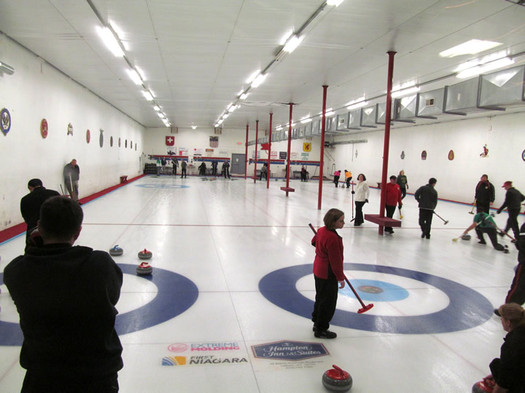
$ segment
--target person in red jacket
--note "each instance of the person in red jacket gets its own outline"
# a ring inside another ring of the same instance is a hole
[[[402,195],[400,187],[397,183],[397,177],[393,174],[390,178],[390,182],[386,184],[385,191],[385,196],[386,202],[385,206],[386,212],[387,217],[392,218],[394,214],[397,205],[401,210],[402,204]],[[392,234],[394,233],[392,227],[385,227],[385,232]]]
[[[332,339],[337,337],[337,334],[328,330],[330,321],[335,313],[338,293],[338,288],[344,288],[345,284],[345,278],[343,266],[343,246],[342,239],[336,231],[344,227],[344,213],[340,210],[332,208],[325,215],[323,219],[325,226],[320,228],[312,239],[312,245],[315,246],[316,254],[313,266],[313,270],[316,292],[314,308],[312,315],[312,320],[314,324],[313,329],[315,337],[320,338]]]

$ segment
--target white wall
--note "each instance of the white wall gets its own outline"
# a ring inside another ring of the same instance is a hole
[[[501,187],[504,181],[509,180],[513,181],[515,187],[525,194],[525,163],[522,159],[522,152],[525,148],[525,113],[501,114],[492,117],[468,118],[436,124],[422,125],[391,129],[388,175],[397,175],[401,169],[405,170],[410,187],[409,192],[414,192],[420,186],[426,183],[431,176],[438,180],[436,187],[441,198],[472,204],[474,197],[474,189],[482,174],[488,174],[490,180],[496,188],[496,201],[494,206],[498,207],[503,203],[505,192]],[[337,139],[337,141],[355,139],[367,139],[368,143],[354,145],[354,155],[352,155],[352,145],[337,145],[332,153],[339,169],[349,168],[354,174],[365,173],[370,184],[376,186],[381,179],[384,136],[384,129]],[[486,143],[489,150],[488,156],[484,158],[480,156]],[[427,160],[420,159],[422,150],[427,150]],[[453,150],[455,159],[448,160],[449,150]],[[401,160],[401,154],[404,150],[405,158]]]
[[[23,222],[19,209],[20,198],[27,193],[27,181],[32,178],[40,178],[46,187],[60,191],[62,181],[62,168],[75,157],[81,169],[80,186],[80,198],[89,195],[118,183],[121,175],[135,176],[141,173],[139,162],[143,147],[144,128],[78,84],[71,80],[4,36],[0,35],[0,59],[15,68],[14,75],[0,75],[0,108],[7,108],[11,115],[12,126],[7,135],[0,134],[0,230]],[[46,139],[41,138],[40,124],[43,117],[48,121],[49,133]],[[102,149],[99,144],[100,129],[104,130],[104,144]],[[70,122],[73,126],[73,135],[67,135],[67,127]],[[86,143],[86,132],[89,128],[92,142]],[[110,136],[115,140],[110,148]],[[118,148],[118,137],[123,142]],[[126,139],[129,148],[123,148]],[[134,149],[129,149],[132,141]]]

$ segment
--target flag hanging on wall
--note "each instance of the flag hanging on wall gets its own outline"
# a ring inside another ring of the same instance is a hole
[[[217,136],[211,136],[209,137],[210,143],[210,147],[215,148],[217,148],[219,145],[219,137]]]
[[[165,139],[166,146],[174,146],[175,140],[176,139],[172,136],[166,136]]]

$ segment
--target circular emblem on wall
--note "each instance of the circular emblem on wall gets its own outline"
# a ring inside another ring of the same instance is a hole
[[[525,150],[523,150],[522,153],[522,160],[525,161]]]
[[[427,156],[427,153],[424,149],[421,154],[421,158],[422,160],[426,160]]]
[[[90,131],[88,128],[86,131],[86,141],[89,145],[90,141]]]
[[[70,122],[67,127],[67,135],[73,135],[73,126]]]
[[[402,160],[403,159],[405,158],[405,153],[406,152],[402,151],[400,156]]]
[[[450,150],[448,154],[448,160],[453,160],[454,158],[454,154],[453,150]]]
[[[99,142],[101,148],[102,148],[104,143],[104,139],[103,134],[104,130],[100,129]]]
[[[113,145],[113,138],[111,135],[110,140],[110,147],[114,146]]]
[[[124,147],[127,148],[127,140],[126,138]]]
[[[3,108],[0,113],[0,121],[1,129],[5,136],[10,131],[11,123],[11,116],[9,112],[6,108]]]
[[[40,128],[41,136],[44,140],[48,135],[48,123],[46,119],[44,117],[41,121]]]
[[[121,139],[119,136],[118,143],[118,147],[121,147]]]

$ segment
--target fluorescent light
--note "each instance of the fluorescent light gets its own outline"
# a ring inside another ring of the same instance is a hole
[[[251,86],[254,88],[258,87],[259,86],[263,83],[267,76],[267,74],[259,74],[253,81]]]
[[[162,109],[157,105],[154,105],[153,109],[158,112]]]
[[[328,111],[325,114],[326,117],[331,117],[335,115],[335,112],[332,110]]]
[[[1,71],[9,75],[12,75],[14,72],[14,68],[9,65],[5,63],[0,61],[0,71]]]
[[[279,125],[276,127],[276,131],[278,131],[282,130],[283,126],[282,128],[282,125]]]
[[[140,76],[136,70],[132,69],[128,69],[126,70],[128,74],[128,75],[133,82],[137,85],[141,85],[142,84],[142,80],[140,77]]]
[[[412,86],[414,87],[410,87],[402,89],[401,89],[394,91],[391,92],[391,96],[392,98],[396,98],[412,94],[416,93],[421,89],[417,86]]]
[[[331,6],[335,6],[336,7],[341,4],[344,0],[327,0],[326,4]]]
[[[124,53],[121,48],[117,39],[113,33],[109,28],[105,27],[101,27],[97,26],[97,31],[107,48],[117,57],[123,57]]]
[[[346,107],[349,110],[357,109],[368,105],[368,102],[366,101],[362,101],[358,102],[354,103],[356,104],[351,104]]]
[[[312,120],[311,118],[304,118],[299,121],[303,124],[306,124],[313,121]]]
[[[260,70],[257,70],[257,71],[250,75],[251,76],[247,78],[249,79],[246,79],[246,83],[250,84],[253,81],[259,76],[260,72]]]
[[[142,93],[144,97],[145,97],[147,101],[152,101],[154,98],[152,94],[148,91],[147,90],[143,90]]]
[[[439,53],[440,57],[446,57],[450,58],[461,55],[470,54],[476,54],[496,47],[502,44],[497,42],[496,42],[473,39],[448,49]]]
[[[223,115],[222,118],[224,120],[228,118],[229,117],[229,113],[227,113]]]
[[[197,129],[197,126],[196,125],[192,125],[191,127],[193,130]]]
[[[245,100],[248,96],[250,94],[246,93],[242,93],[239,97],[240,100]]]
[[[287,42],[294,32],[294,30],[292,29],[290,29],[283,35],[279,43],[281,45],[285,45],[286,41]]]
[[[294,51],[299,45],[302,41],[304,37],[304,36],[299,37],[295,33],[286,43],[283,49],[286,52],[290,53]]]
[[[158,118],[164,119],[166,117],[162,112],[158,112],[157,115],[160,117]]]
[[[481,65],[480,65],[467,69],[456,74],[456,77],[462,79],[474,76],[501,68],[509,65],[514,64],[514,60],[507,57],[501,59]]]
[[[470,60],[461,64],[454,69],[454,72],[460,72],[476,66],[477,66],[492,62],[506,57],[507,55],[506,51],[501,51],[484,56],[479,59]]]

